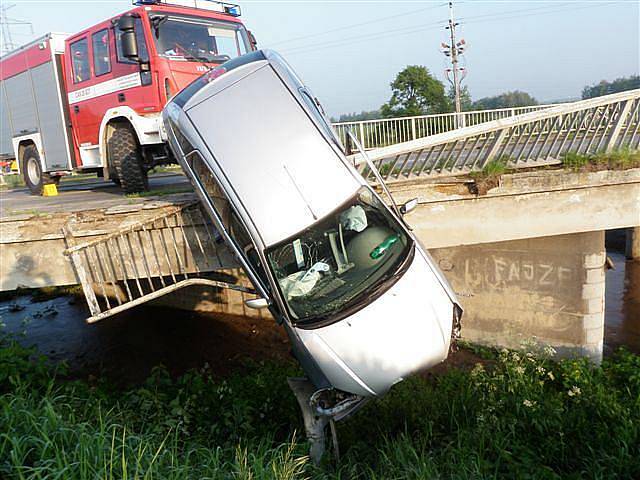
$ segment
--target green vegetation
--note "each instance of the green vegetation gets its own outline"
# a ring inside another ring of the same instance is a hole
[[[514,91],[510,91],[496,96],[483,98],[473,102],[471,110],[483,110],[529,106],[536,105],[538,104],[537,100],[528,93],[516,90]]]
[[[346,114],[341,114],[338,119],[332,118],[331,119],[332,122],[351,122],[371,120],[378,119],[382,117],[380,110],[373,110],[371,111],[362,111],[359,113],[354,112]]]
[[[460,97],[461,107],[462,111],[469,111],[474,109],[471,95],[468,86],[462,86],[460,90]],[[451,106],[451,110],[455,112],[455,90],[452,85],[448,91],[447,95]]]
[[[10,190],[15,188],[24,187],[25,185],[24,181],[21,175],[15,174],[8,175],[3,175],[3,182],[0,186],[0,191],[6,190]]]
[[[152,176],[156,174],[163,173],[168,173],[181,174],[183,173],[182,169],[180,165],[174,164],[170,164],[166,165],[161,165],[153,167],[149,172],[149,176]]]
[[[597,367],[584,360],[550,361],[545,352],[479,350],[484,359],[473,368],[451,367],[428,377],[413,377],[396,386],[386,397],[371,404],[338,428],[343,455],[340,465],[326,464],[317,469],[308,462],[298,409],[284,379],[300,373],[293,364],[253,364],[225,379],[214,378],[206,368],[172,380],[161,367],[142,385],[116,388],[103,379],[73,380],[67,377],[63,366],[47,366],[44,359],[4,338],[0,351],[0,477],[11,479],[66,478],[156,478],[240,478],[244,479],[343,478],[379,479],[472,478],[639,478],[640,468],[640,356],[621,350]]]
[[[587,171],[610,170],[621,170],[633,168],[640,168],[640,152],[631,150],[627,148],[623,148],[609,153],[583,154],[579,154],[572,152],[565,154],[562,159],[562,166],[576,172]]]
[[[470,173],[470,177],[474,180],[475,184],[476,194],[485,195],[489,190],[498,186],[502,175],[509,172],[508,164],[511,160],[509,156],[502,156],[492,160],[483,166],[482,170]]]
[[[397,74],[395,80],[391,83],[392,95],[388,103],[384,104],[380,110],[383,117],[388,118],[450,112],[450,103],[445,91],[443,83],[435,78],[425,66],[412,65],[407,67]]]
[[[607,81],[603,80],[596,84],[589,86],[585,86],[582,92],[582,99],[587,99],[610,94],[640,88],[640,75],[633,75],[631,76],[618,78],[612,81]]]

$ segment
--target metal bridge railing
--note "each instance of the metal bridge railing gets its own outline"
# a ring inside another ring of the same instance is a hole
[[[366,150],[383,147],[442,133],[466,126],[471,126],[494,120],[511,117],[521,114],[557,106],[558,104],[543,105],[463,112],[459,114],[453,113],[448,113],[408,117],[404,117],[353,122],[340,122],[332,124],[343,144],[347,145],[347,127],[355,135]]]
[[[500,119],[370,151],[368,154],[380,171],[386,183],[416,178],[457,175],[480,170],[492,160],[501,158],[509,168],[529,167],[542,164],[559,163],[566,153],[591,154],[626,147],[634,150],[640,148],[640,89],[557,106],[508,118]],[[375,183],[375,179],[358,154],[348,157],[356,164],[367,179]]]
[[[189,285],[200,285],[237,290],[248,293],[255,293],[249,288],[208,278],[207,272],[230,267],[229,260],[220,256],[224,247],[218,244],[216,230],[201,210],[198,202],[177,207],[173,210],[89,242],[78,244],[68,224],[64,229],[65,237],[69,246],[65,252],[70,258],[92,314],[87,323],[95,322]]]

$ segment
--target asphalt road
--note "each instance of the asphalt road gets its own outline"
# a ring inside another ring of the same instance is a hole
[[[0,192],[0,217],[4,217],[32,213],[49,213],[57,211],[70,211],[105,208],[117,205],[137,203],[145,201],[145,198],[126,197],[120,188],[116,186],[111,182],[97,179],[84,182],[71,184],[62,184],[58,186],[59,196],[49,197],[34,196],[25,188],[4,191]],[[168,189],[190,189],[187,178],[180,174],[157,174],[149,178],[150,190],[161,194]]]

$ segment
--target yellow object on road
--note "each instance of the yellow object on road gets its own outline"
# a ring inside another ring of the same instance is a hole
[[[43,190],[42,195],[45,196],[56,196],[58,195],[57,186],[54,184],[47,184],[43,186]]]

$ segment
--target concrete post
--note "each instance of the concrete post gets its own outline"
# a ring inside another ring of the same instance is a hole
[[[627,259],[632,260],[640,260],[640,227],[633,227],[627,229],[626,234],[626,248],[625,250]]]

